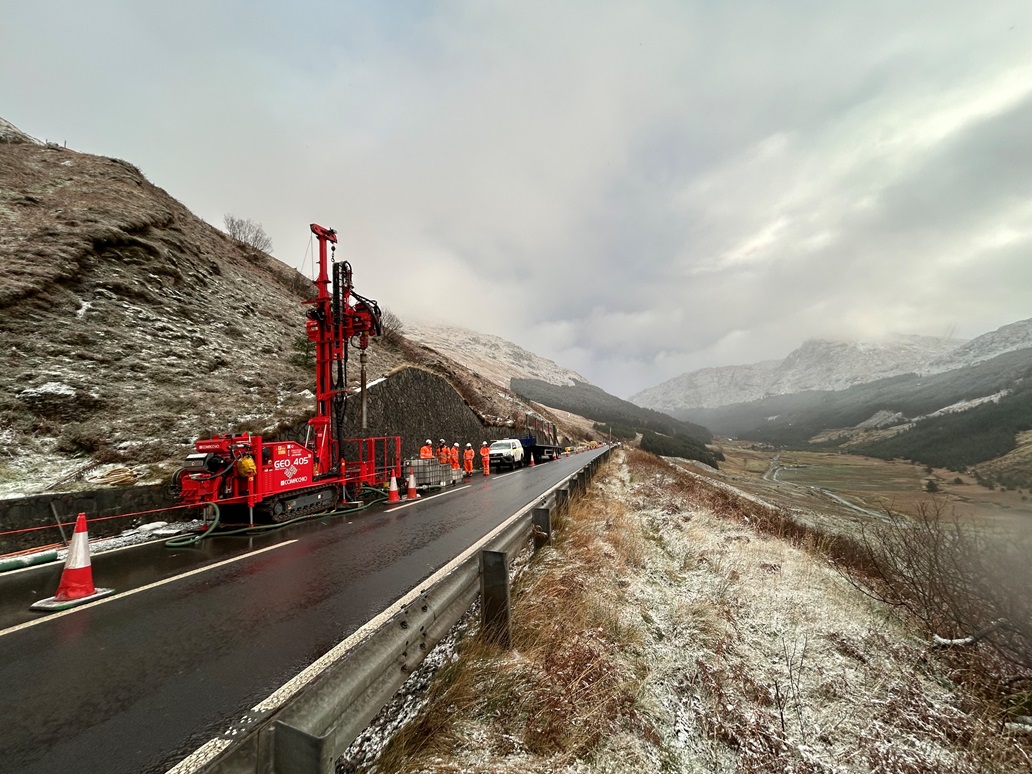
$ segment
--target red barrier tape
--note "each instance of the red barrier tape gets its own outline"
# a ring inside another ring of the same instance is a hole
[[[96,517],[91,519],[87,519],[87,524],[102,521],[121,518],[128,518],[153,513],[175,510],[181,508],[197,507],[195,506],[179,505],[125,514],[121,514],[105,517]],[[18,534],[49,529],[56,529],[60,527],[70,526],[74,527],[75,521],[51,524],[40,526],[0,532],[0,537],[8,535]]]

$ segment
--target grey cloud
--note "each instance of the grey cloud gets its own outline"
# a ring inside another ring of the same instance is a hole
[[[1021,201],[1032,202],[1032,153],[1029,149],[1029,139],[1032,135],[1032,94],[1011,109],[979,124],[961,135],[925,162],[912,176],[887,190],[880,204],[877,226],[879,233],[934,228],[952,231],[976,227],[992,214]]]
[[[3,116],[33,134],[68,140],[73,148],[127,158],[214,225],[228,210],[263,222],[283,260],[301,266],[312,221],[337,228],[362,290],[404,317],[433,314],[513,340],[580,372],[622,396],[692,368],[781,357],[808,337],[942,332],[952,324],[972,335],[1030,314],[1020,291],[1032,261],[1032,226],[1020,203],[1029,196],[1029,94],[988,115],[964,113],[1000,89],[1004,74],[1027,64],[1032,42],[1032,8],[998,0],[982,2],[720,4],[672,1],[644,4],[451,2],[429,5],[298,3],[140,5],[126,2],[21,4],[4,13],[13,39],[0,50],[0,68],[20,75],[0,82]],[[928,116],[959,114],[952,134],[937,136]],[[969,262],[979,260],[994,268],[971,281]]]

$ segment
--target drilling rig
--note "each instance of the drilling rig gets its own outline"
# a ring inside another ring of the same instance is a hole
[[[311,230],[318,240],[319,264],[315,298],[307,301],[306,333],[315,350],[316,379],[315,414],[309,421],[306,442],[266,440],[250,433],[220,435],[195,441],[195,448],[172,479],[173,491],[184,505],[218,505],[224,522],[240,519],[281,522],[336,509],[346,503],[357,503],[366,487],[381,487],[401,475],[401,437],[366,437],[366,362],[370,337],[381,334],[381,312],[376,302],[359,295],[353,288],[351,263],[335,259],[337,232],[312,223]],[[344,438],[345,411],[348,395],[347,370],[350,348],[359,349],[362,438]]]

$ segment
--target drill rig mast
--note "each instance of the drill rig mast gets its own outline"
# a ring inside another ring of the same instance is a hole
[[[364,486],[384,486],[392,476],[400,477],[401,437],[366,437],[365,397],[367,350],[372,336],[381,334],[381,312],[376,302],[355,293],[350,262],[333,260],[337,242],[336,231],[312,223],[311,230],[319,242],[319,265],[315,297],[307,302],[306,333],[316,350],[316,413],[309,422],[312,442],[268,441],[248,433],[198,440],[184,467],[173,476],[173,488],[185,505],[216,503],[225,515],[246,513],[252,524],[256,513],[261,518],[282,521],[334,509],[341,501],[358,498]],[[349,349],[354,346],[360,350],[363,437],[350,439],[344,437]]]
[[[316,350],[316,415],[309,423],[314,432],[317,473],[339,470],[347,392],[346,379],[349,344],[356,336],[361,362],[361,397],[363,404],[363,432],[365,428],[365,368],[370,335],[379,335],[381,331],[381,311],[376,303],[354,292],[350,262],[327,261],[327,245],[332,244],[331,252],[336,252],[336,231],[312,224],[311,229],[319,241],[319,274],[315,282],[318,296],[307,303],[314,307],[307,314],[306,331]],[[328,266],[332,266],[332,280],[329,276]]]

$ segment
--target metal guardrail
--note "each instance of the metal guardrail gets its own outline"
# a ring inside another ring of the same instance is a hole
[[[510,562],[519,549],[532,545],[532,512],[547,509],[550,515],[566,508],[573,499],[583,494],[592,476],[611,453],[611,446],[504,524],[492,540],[474,550],[448,574],[426,589],[327,667],[315,679],[266,716],[253,721],[252,727],[234,732],[235,739],[213,761],[191,770],[214,774],[321,774],[334,771],[334,764],[428,654],[469,609],[480,593],[480,551],[487,550],[506,553]]]

